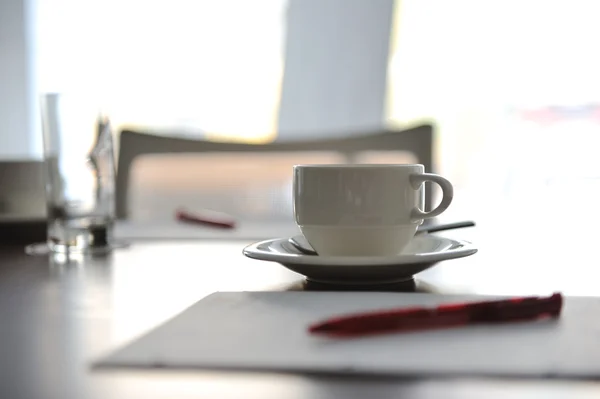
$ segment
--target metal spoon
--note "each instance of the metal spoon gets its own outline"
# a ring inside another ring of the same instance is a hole
[[[434,225],[420,225],[417,230],[417,234],[421,234],[432,233],[442,231],[462,228],[475,226],[475,222],[471,221],[460,221],[462,222],[457,222]],[[297,235],[288,239],[289,243],[302,253],[306,255],[318,255],[317,253],[311,246],[303,235]]]

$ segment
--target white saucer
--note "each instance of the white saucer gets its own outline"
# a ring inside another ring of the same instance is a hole
[[[415,236],[404,252],[396,256],[374,257],[327,257],[303,254],[289,242],[287,238],[272,239],[252,244],[243,249],[244,256],[254,259],[277,262],[291,270],[305,276],[310,280],[318,282],[333,284],[374,284],[398,282],[411,279],[413,275],[432,267],[436,262],[464,257],[474,254],[478,251],[471,243],[427,234]]]

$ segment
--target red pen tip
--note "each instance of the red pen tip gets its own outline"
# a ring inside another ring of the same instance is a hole
[[[563,296],[559,293],[553,293],[555,294],[551,295],[550,299],[554,304],[555,305],[550,313],[552,316],[557,317],[560,315],[563,304]]]
[[[315,334],[331,332],[336,328],[332,325],[328,323],[322,323],[320,324],[313,325],[308,328],[309,332]]]

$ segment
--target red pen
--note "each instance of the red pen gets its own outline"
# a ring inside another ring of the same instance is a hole
[[[345,337],[442,328],[447,328],[480,323],[498,323],[531,320],[547,317],[558,317],[562,308],[563,299],[559,292],[547,297],[526,297],[497,300],[443,305],[433,308],[418,307],[352,314],[335,317],[309,326],[309,333],[323,335]]]
[[[204,211],[201,213],[195,212],[191,212],[180,207],[176,212],[175,216],[178,221],[191,224],[205,225],[227,229],[231,229],[235,228],[236,224],[235,220],[231,217],[222,213],[208,211]]]

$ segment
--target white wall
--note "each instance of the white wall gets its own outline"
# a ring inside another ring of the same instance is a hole
[[[372,129],[384,126],[388,57],[394,0],[290,0],[287,16],[285,51],[285,66],[279,115],[279,139],[285,139],[302,133],[302,137],[343,134],[363,129]]]
[[[39,119],[37,114],[34,65],[34,37],[34,0],[0,0],[0,159],[27,158],[41,158],[41,137],[39,131]]]

